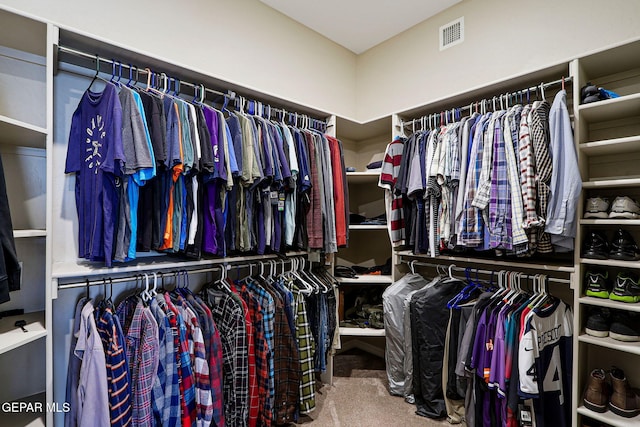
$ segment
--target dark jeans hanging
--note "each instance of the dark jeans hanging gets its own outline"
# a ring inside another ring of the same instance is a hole
[[[16,252],[13,234],[13,230],[6,188],[6,184],[1,156],[0,157],[0,243],[2,247],[2,256],[0,256],[0,304],[10,300],[9,292],[19,290],[20,286],[20,267]]]

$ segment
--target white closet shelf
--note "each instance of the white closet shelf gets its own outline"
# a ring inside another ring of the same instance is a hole
[[[339,327],[339,331],[341,336],[355,336],[378,337],[385,337],[385,329],[364,328],[354,327]]]
[[[592,419],[606,424],[613,427],[640,427],[640,417],[630,418],[624,418],[617,415],[610,411],[609,410],[603,413],[599,413],[590,410],[583,406],[580,406],[577,410],[578,413],[584,416],[587,416]]]
[[[567,273],[573,273],[575,269],[574,265],[550,264],[540,264],[530,260],[525,265],[523,262],[499,260],[500,259],[491,259],[451,256],[439,256],[434,258],[427,255],[416,255],[411,253],[411,251],[398,251],[397,254],[402,257],[407,257],[419,259],[423,259],[427,262],[431,261],[436,262],[441,261],[445,261],[449,263],[455,263],[455,262],[486,265],[491,265],[499,267],[517,268],[520,269],[524,268],[532,270],[549,271]]]
[[[591,336],[583,332],[578,338],[579,341],[582,342],[607,348],[637,355],[640,355],[640,343],[636,342],[629,343],[621,341],[616,340],[609,337],[601,338]]]
[[[356,278],[348,278],[336,277],[336,279],[339,283],[346,284],[386,284],[384,285],[393,283],[392,276],[388,275],[361,275]]]
[[[578,106],[580,118],[591,122],[598,121],[605,121],[640,115],[640,93],[628,95],[582,105]]]
[[[608,188],[629,187],[633,187],[640,186],[640,177],[636,177],[626,178],[596,179],[588,181],[583,181],[582,185],[583,189],[603,189]]]
[[[352,230],[387,230],[387,225],[371,225],[355,224],[353,225],[349,225],[349,229]]]
[[[594,306],[605,307],[618,310],[623,310],[627,311],[640,312],[640,303],[627,303],[601,298],[591,297],[587,296],[579,297],[579,302],[582,304],[590,305]]]
[[[640,219],[580,219],[580,225],[599,225],[618,226],[616,225],[623,226],[640,226]]]
[[[0,115],[0,143],[4,143],[19,146],[26,146],[40,148],[44,148],[46,144],[46,138],[47,130],[39,126],[17,120],[6,116]]]
[[[153,256],[130,263],[117,264],[110,268],[104,267],[103,263],[97,262],[82,261],[62,263],[54,263],[52,271],[52,278],[56,279],[73,278],[98,275],[137,273],[150,272],[158,270],[191,268],[200,266],[205,267],[211,265],[242,262],[266,260],[277,258],[276,254],[269,254],[267,255],[258,255],[238,256],[223,258],[217,258],[188,261],[182,261],[171,258],[171,261],[167,261],[167,257],[163,256]],[[306,255],[308,252],[299,251],[295,252],[288,252],[284,254],[288,257]]]
[[[38,312],[28,313],[23,315],[11,316],[0,319],[0,354],[4,353],[46,336],[47,332],[45,328],[45,312]],[[26,333],[20,328],[13,326],[17,320],[25,320],[27,323],[25,327]]]
[[[349,183],[377,183],[380,173],[379,171],[373,172],[366,171],[366,172],[346,172],[347,179]]]
[[[640,151],[640,136],[631,136],[629,137],[619,138],[580,143],[579,148],[581,152],[589,156],[608,155],[635,152]]]
[[[20,230],[13,230],[14,239],[15,238],[26,238],[41,237],[45,237],[48,235],[47,234],[46,230],[36,229],[22,229]]]
[[[595,265],[609,267],[614,267],[631,268],[636,269],[640,268],[640,261],[628,261],[607,259],[605,260],[581,258],[581,262],[584,264]]]
[[[23,411],[25,412],[9,413],[4,413],[2,416],[2,425],[8,427],[45,427],[45,417],[44,413],[38,412],[31,412]],[[21,399],[15,400],[15,402],[42,403],[43,407],[43,412],[46,408],[45,403],[45,393],[39,393]],[[60,408],[62,409],[62,404],[60,404]]]

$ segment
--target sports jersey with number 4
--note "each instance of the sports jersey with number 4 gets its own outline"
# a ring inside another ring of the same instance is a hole
[[[556,427],[569,427],[571,423],[571,390],[572,332],[572,309],[559,299],[552,304],[542,309],[534,309],[526,321],[522,338],[518,351],[519,371],[520,378],[519,393],[522,398],[533,398],[535,417],[537,427],[551,426]]]

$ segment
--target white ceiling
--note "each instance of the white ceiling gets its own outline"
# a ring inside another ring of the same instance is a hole
[[[460,0],[323,0],[259,0],[293,19],[352,51],[359,54],[423,21],[461,1]]]

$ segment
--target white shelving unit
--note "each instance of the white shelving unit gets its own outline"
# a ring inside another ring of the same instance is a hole
[[[25,314],[0,318],[0,376],[3,382],[0,401],[30,400],[37,394],[42,402],[51,398],[50,380],[52,374],[49,363],[50,355],[47,350],[50,343],[51,300],[46,278],[47,262],[48,213],[47,206],[47,165],[52,125],[52,93],[49,89],[53,74],[52,65],[53,45],[49,43],[50,25],[0,9],[0,150],[17,255],[22,267],[20,290],[10,293],[10,301],[2,305],[2,311],[23,309]],[[0,426],[44,425],[44,413],[18,416],[3,411],[0,415]],[[14,325],[17,320],[24,320],[26,332]]]
[[[361,275],[356,278],[346,278],[338,277],[336,278],[339,283],[346,284],[356,284],[387,285],[393,283],[393,279],[391,275]]]
[[[574,78],[574,123],[575,137],[583,183],[583,202],[590,197],[607,197],[611,203],[615,197],[627,195],[637,199],[640,186],[637,164],[640,153],[640,60],[637,55],[629,55],[640,50],[640,43],[634,42],[573,60],[571,67]],[[632,387],[640,387],[640,343],[629,343],[615,340],[609,337],[601,338],[590,336],[584,332],[587,317],[593,308],[602,307],[623,312],[640,312],[640,305],[585,296],[584,279],[586,272],[593,269],[607,270],[613,283],[619,270],[640,272],[640,261],[602,260],[582,258],[578,249],[576,255],[576,274],[580,282],[575,297],[575,331],[580,331],[574,341],[574,406],[576,414],[573,425],[579,425],[583,416],[614,426],[640,426],[640,417],[628,419],[620,417],[608,411],[602,414],[591,411],[583,406],[582,395],[590,372],[598,367],[607,370],[613,365],[623,367]],[[604,233],[607,238],[618,228],[625,230],[637,239],[640,220],[626,219],[579,219],[579,238],[575,246],[581,250],[584,238],[592,230]],[[580,105],[580,89],[588,82],[615,92],[621,97]]]
[[[366,337],[385,337],[385,330],[383,329],[366,328],[350,327],[340,327],[339,330],[341,336]]]

